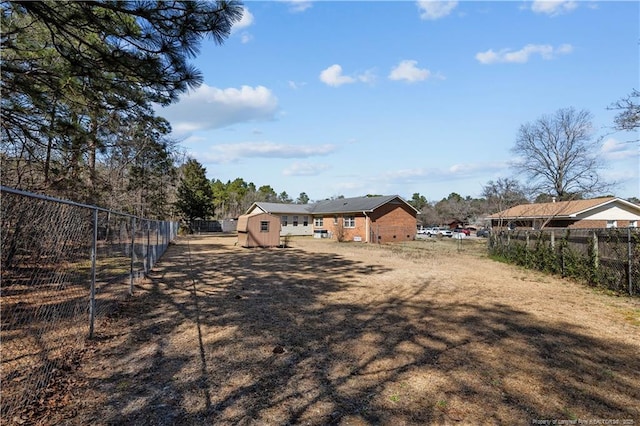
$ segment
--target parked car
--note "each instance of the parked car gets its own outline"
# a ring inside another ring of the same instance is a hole
[[[471,232],[469,229],[465,228],[456,228],[455,230],[454,228],[454,233],[461,233],[465,235],[465,236],[469,236]]]
[[[439,234],[443,236],[444,237],[453,237],[453,231],[447,228],[439,228],[437,232]]]
[[[486,238],[490,236],[491,232],[489,229],[485,228],[482,228],[476,231],[476,236],[478,237],[482,237]]]
[[[432,236],[436,233],[437,233],[437,229],[436,231],[433,230],[435,229],[430,227],[426,228],[422,227],[417,230],[417,234],[421,235]]]

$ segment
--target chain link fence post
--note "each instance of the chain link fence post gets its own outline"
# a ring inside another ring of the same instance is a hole
[[[2,278],[2,288],[0,292],[0,337],[2,355],[0,359],[0,381],[2,388],[0,403],[0,424],[6,421],[32,425],[33,415],[49,402],[48,388],[74,366],[73,360],[79,359],[88,337],[95,338],[100,332],[101,320],[117,311],[119,304],[133,293],[134,280],[150,268],[150,264],[142,264],[138,259],[143,256],[136,252],[136,242],[141,250],[145,240],[143,229],[136,233],[139,221],[132,215],[19,190],[0,185],[0,251]],[[166,245],[154,251],[155,260],[162,254],[176,235],[177,223],[166,222],[160,227],[167,230]]]
[[[135,250],[135,239],[136,231],[135,233],[136,225],[136,218],[132,216],[131,221],[131,231],[130,245],[131,243],[130,252],[130,274],[129,295],[131,296],[133,295],[134,281],[134,272]]]
[[[144,266],[145,264],[144,272],[144,276],[147,277],[149,273],[151,265],[150,234],[150,222],[149,220],[145,220],[146,224],[146,248],[144,252],[145,253],[145,257]]]
[[[93,235],[91,245],[91,275],[90,290],[89,313],[89,318],[90,322],[89,327],[89,338],[92,339],[94,335],[95,312],[96,304],[96,270],[97,248],[98,224],[98,210],[93,208]]]

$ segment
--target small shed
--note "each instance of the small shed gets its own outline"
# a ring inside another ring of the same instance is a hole
[[[280,217],[267,213],[258,213],[260,214],[242,215],[238,217],[237,225],[238,243],[243,247],[274,247],[280,245]]]

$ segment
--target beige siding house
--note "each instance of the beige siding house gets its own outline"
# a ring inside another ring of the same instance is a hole
[[[309,208],[313,205],[305,204],[289,204],[261,202],[256,202],[247,210],[247,214],[254,214],[260,212],[265,213],[269,213],[278,217],[280,221],[280,235],[305,236],[309,236],[313,235],[312,216]]]
[[[519,228],[534,229],[557,228],[615,228],[638,227],[640,223],[640,206],[625,200],[615,197],[604,197],[595,199],[542,203],[522,204],[489,216],[493,228],[508,228],[512,229]]]

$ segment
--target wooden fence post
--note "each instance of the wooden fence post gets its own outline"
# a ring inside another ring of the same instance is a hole
[[[633,271],[632,265],[633,261],[632,256],[633,250],[632,252],[631,233],[631,229],[630,226],[627,230],[627,240],[628,256],[627,267],[628,285],[629,295],[632,296],[633,294],[633,288],[632,269]]]
[[[596,231],[594,229],[592,237],[592,250],[593,256],[592,258],[593,262],[592,267],[594,268],[594,272],[599,268],[599,264],[598,243],[598,236]]]

